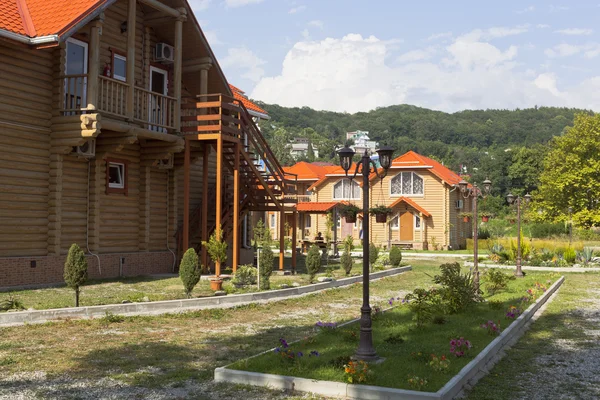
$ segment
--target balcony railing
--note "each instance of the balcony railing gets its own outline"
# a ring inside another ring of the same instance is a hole
[[[64,102],[60,111],[65,115],[81,114],[88,112],[88,101],[95,105],[97,111],[113,116],[123,118],[128,118],[127,111],[127,94],[130,86],[125,82],[102,75],[98,76],[98,99],[88,99],[87,90],[89,77],[86,73],[77,75],[68,75],[61,77],[64,95]],[[176,98],[153,92],[139,87],[134,87],[133,120],[150,130],[161,132],[165,132],[176,128],[176,110],[178,106]]]

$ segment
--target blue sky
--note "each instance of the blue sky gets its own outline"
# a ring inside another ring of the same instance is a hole
[[[296,0],[189,0],[229,81],[247,92],[250,97],[287,106],[307,106],[319,109],[350,112],[363,111],[386,105],[405,103],[451,112],[466,109],[489,108],[520,108],[544,105],[579,107],[600,111],[600,31],[595,27],[600,13],[600,1],[529,2],[515,1],[488,1]]]

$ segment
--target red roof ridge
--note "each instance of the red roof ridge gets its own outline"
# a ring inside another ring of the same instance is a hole
[[[29,37],[33,37],[37,36],[37,33],[27,5],[26,0],[16,0],[18,10],[22,20],[23,26],[25,32]]]
[[[395,207],[401,203],[404,202],[423,214],[423,216],[427,217],[431,217],[431,214],[425,209],[413,200],[409,198],[403,196],[399,198],[388,207],[393,208]]]

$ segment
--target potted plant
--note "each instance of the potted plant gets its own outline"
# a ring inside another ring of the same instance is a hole
[[[355,223],[356,221],[357,215],[360,210],[358,207],[353,204],[345,204],[347,205],[343,205],[340,209],[340,213],[342,217],[344,217],[347,223]]]
[[[387,216],[392,213],[392,209],[386,206],[382,205],[378,205],[369,209],[371,215],[375,215],[377,224],[378,223],[385,223],[387,220]]]
[[[491,213],[485,212],[481,212],[481,216],[482,222],[488,222],[491,216],[492,216]]]
[[[211,290],[216,291],[222,290],[222,285],[223,281],[220,277],[220,267],[222,263],[226,261],[227,257],[227,243],[222,240],[223,234],[222,229],[218,238],[215,232],[211,235],[208,242],[203,241],[201,245],[205,246],[208,253],[211,259],[215,264],[215,272],[216,276],[210,280],[210,284]]]
[[[465,223],[469,222],[472,216],[472,213],[468,212],[464,212],[460,214],[460,215]]]

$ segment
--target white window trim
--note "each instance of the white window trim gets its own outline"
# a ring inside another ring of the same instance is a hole
[[[113,183],[109,182],[109,188],[120,189],[124,189],[125,187],[126,166],[124,163],[114,162],[109,162],[108,168],[115,167],[119,168],[119,172],[121,183]],[[109,174],[110,176],[110,171]]]
[[[276,214],[270,214],[270,227],[271,229],[275,229],[277,226],[277,221]]]
[[[84,74],[88,74],[88,68],[89,48],[89,44],[86,42],[82,41],[72,38],[68,38],[67,41],[68,42],[75,44],[84,48],[85,49],[84,56]],[[65,56],[65,71],[68,61],[68,54],[66,58]]]
[[[390,197],[407,197],[422,198],[424,197],[425,189],[425,179],[419,174],[413,171],[400,171],[395,175],[390,178],[389,187],[389,193]],[[391,181],[398,176],[402,174],[402,172],[411,172],[411,173],[416,175],[422,179],[423,181],[423,193],[421,194],[396,194],[392,193],[392,183]]]
[[[399,230],[400,222],[399,224],[399,216],[398,213],[395,217],[391,218],[390,222],[390,226],[391,230],[395,231]],[[392,225],[392,221],[395,219],[397,219],[398,221],[396,226]]]
[[[418,231],[422,230],[423,223],[423,219],[418,215],[417,214],[413,214],[414,226],[414,230]],[[420,225],[421,226],[417,227],[417,219],[419,219]]]
[[[113,53],[113,59],[116,60],[120,60],[124,61],[126,66],[127,66],[127,59],[126,57],[119,54]],[[120,81],[126,82],[126,76],[122,76],[115,74],[116,68],[114,72],[113,70],[113,78]],[[113,69],[114,67],[114,60],[113,62]]]
[[[332,194],[334,200],[360,200],[361,196],[360,185],[356,182],[355,181],[348,178],[343,178],[335,183],[332,188],[333,192]],[[343,182],[347,182],[351,185],[350,190],[351,196],[349,197],[344,197],[343,194],[344,192],[343,187],[347,184]],[[340,197],[336,197],[335,194],[335,187],[338,183],[342,183],[342,196]],[[354,185],[358,185],[359,189],[359,196],[357,197],[352,197],[354,191],[353,190]]]
[[[311,217],[310,215],[306,215],[305,220],[305,228],[312,228],[312,224]]]

